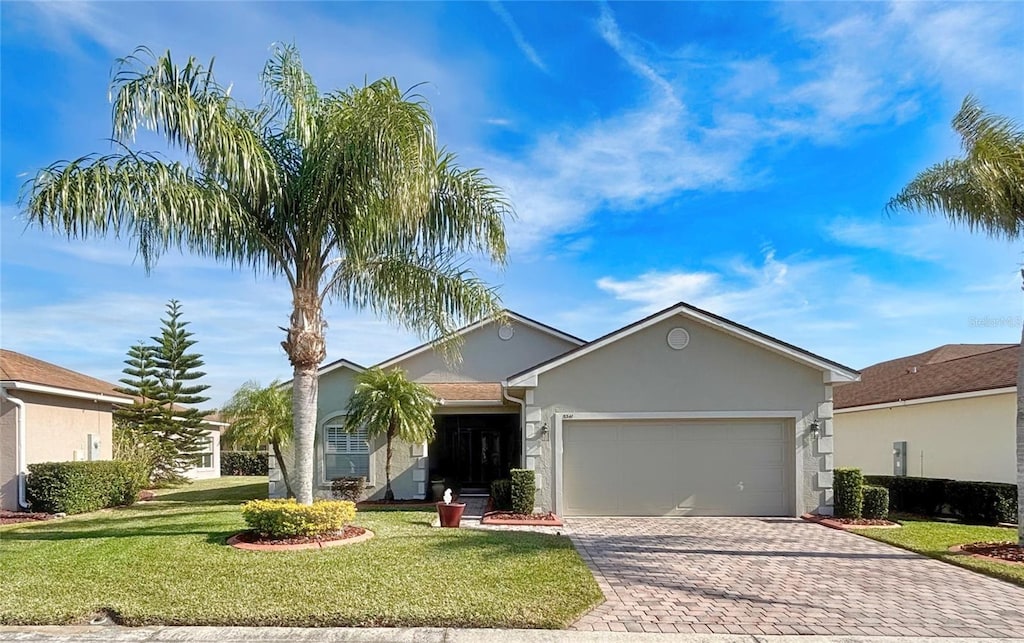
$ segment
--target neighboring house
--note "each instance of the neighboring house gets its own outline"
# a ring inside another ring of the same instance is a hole
[[[130,404],[133,400],[114,390],[114,385],[13,351],[0,350],[0,473],[0,509],[15,510],[25,507],[23,479],[28,464],[51,461],[94,460],[108,460],[112,458],[112,412],[115,404]]]
[[[861,381],[836,387],[835,394],[836,457],[838,466],[859,467],[865,474],[902,475],[1011,483],[1016,483],[1015,429],[1016,425],[1016,390],[1019,344],[950,344],[919,354],[880,363],[864,369]]]
[[[397,498],[424,498],[433,479],[442,477],[450,487],[484,490],[494,478],[506,477],[510,468],[523,467],[536,471],[538,507],[565,515],[798,515],[807,511],[832,512],[832,384],[857,380],[857,371],[682,302],[589,343],[510,311],[507,326],[488,319],[461,329],[461,364],[450,368],[428,343],[378,364],[383,368],[403,368],[413,380],[427,384],[442,401],[436,409],[437,438],[429,445],[397,445],[393,461],[393,485]],[[371,498],[383,495],[384,440],[367,441],[365,434],[348,435],[341,429],[354,378],[364,367],[342,359],[320,369],[315,475],[317,494],[328,496],[332,477],[366,475]],[[271,496],[284,494],[277,469],[271,470]]]
[[[221,477],[220,457],[222,436],[229,424],[225,422],[216,414],[212,414],[203,419],[203,424],[211,428],[206,432],[205,447],[199,454],[199,461],[196,466],[185,471],[184,475],[191,479],[208,479]]]

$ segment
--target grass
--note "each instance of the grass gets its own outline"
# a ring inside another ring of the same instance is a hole
[[[904,527],[897,529],[859,529],[853,531],[861,535],[1013,583],[1024,587],[1024,565],[1016,565],[1006,562],[992,561],[948,551],[950,547],[976,542],[989,541],[1016,541],[1018,532],[1014,529],[930,521],[924,519],[899,517]]]
[[[360,511],[355,523],[375,532],[376,537],[364,543],[321,550],[285,552],[252,552],[233,549],[223,544],[229,536],[245,528],[237,504],[266,494],[265,478],[228,478],[197,482],[185,488],[162,490],[155,501],[52,521],[0,527],[0,575],[5,589],[0,595],[0,624],[64,624],[82,622],[95,613],[107,613],[123,624],[350,626],[434,626],[563,628],[601,600],[601,592],[568,538],[543,534],[436,529],[428,526],[434,514],[423,511]]]

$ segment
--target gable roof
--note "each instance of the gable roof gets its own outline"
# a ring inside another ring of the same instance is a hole
[[[342,368],[347,368],[358,373],[365,372],[366,368],[360,365],[345,359],[339,359],[335,361],[323,366],[318,369],[318,375],[322,375],[329,372]],[[292,382],[290,380],[284,384]]]
[[[107,402],[131,403],[131,398],[122,393],[118,392],[113,384],[89,376],[21,353],[5,349],[0,349],[0,380],[14,384],[14,388],[59,394],[63,391],[80,394],[85,393]]]
[[[840,386],[834,390],[834,407],[839,409],[1011,387],[1016,385],[1019,349],[1019,344],[947,344],[925,352],[876,364],[863,370],[861,381]]]
[[[509,377],[506,384],[510,386],[535,386],[538,375],[603,347],[676,315],[682,315],[767,349],[824,372],[826,382],[855,381],[859,376],[858,371],[717,315],[682,302],[680,302],[561,355]]]
[[[507,309],[502,312],[508,318],[530,327],[578,346],[586,345],[586,341],[557,329]],[[432,350],[435,342],[427,342],[375,365],[378,368],[387,368],[416,355]],[[453,336],[462,336],[494,322],[494,317],[488,317],[463,327],[454,332]]]

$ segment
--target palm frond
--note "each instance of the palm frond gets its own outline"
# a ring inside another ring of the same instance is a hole
[[[433,440],[435,432],[433,413],[437,401],[430,389],[421,384],[411,381],[401,369],[386,371],[375,367],[357,375],[355,389],[347,406],[345,430],[351,432],[364,428],[370,438],[392,432],[393,437],[412,444],[419,444]]]

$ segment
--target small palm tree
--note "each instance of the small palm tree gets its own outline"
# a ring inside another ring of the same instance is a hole
[[[361,373],[347,407],[347,417],[344,430],[351,433],[365,427],[369,439],[384,434],[386,438],[386,459],[385,468],[386,486],[384,500],[394,501],[394,495],[391,485],[391,464],[394,438],[414,444],[432,441],[435,435],[433,411],[437,401],[430,389],[423,385],[409,380],[404,370],[396,369],[386,372],[376,367]]]
[[[1024,238],[1024,128],[1013,120],[987,112],[973,96],[967,96],[951,125],[962,138],[963,158],[948,159],[921,172],[886,206],[889,211],[907,209],[942,214],[953,222],[995,237],[1017,240]],[[1018,544],[1024,548],[1024,329],[1022,329],[1021,349],[1018,364],[1016,445],[1018,480]]]
[[[285,460],[282,456],[281,447],[286,445],[291,441],[293,434],[292,399],[290,390],[281,387],[280,382],[276,380],[266,387],[262,387],[254,381],[247,382],[236,391],[225,407],[221,408],[221,414],[231,425],[224,437],[237,445],[249,448],[259,448],[265,445],[269,445],[280,468],[288,496],[294,497]]]

